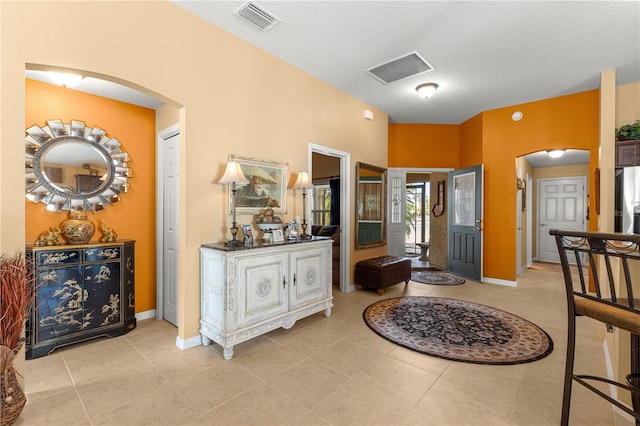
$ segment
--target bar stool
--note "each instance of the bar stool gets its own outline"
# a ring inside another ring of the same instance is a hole
[[[640,235],[596,233],[558,230],[553,229],[548,232],[555,237],[562,267],[567,298],[568,316],[568,334],[561,421],[562,426],[568,425],[570,411],[572,384],[576,381],[635,418],[636,425],[640,425],[640,300],[633,297],[632,276],[640,276]],[[587,316],[605,324],[629,331],[631,335],[631,372],[622,383],[602,377],[585,374],[574,374],[576,327],[576,316]],[[602,382],[630,392],[632,403],[632,409],[595,387],[593,382]],[[589,290],[589,281],[582,269],[583,258],[587,259],[595,293]],[[574,285],[570,262],[575,262],[579,282]],[[612,268],[612,259],[619,259],[620,271]],[[599,265],[598,261],[604,262],[604,268]],[[600,274],[600,269],[606,270]],[[617,281],[614,276],[620,277]]]

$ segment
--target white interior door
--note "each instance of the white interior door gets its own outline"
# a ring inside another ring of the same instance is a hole
[[[157,270],[162,274],[158,281],[162,283],[161,308],[161,318],[166,320],[177,326],[178,322],[178,299],[179,225],[179,195],[180,173],[180,136],[178,132],[161,135],[162,163],[162,236],[162,253],[161,260],[162,264]]]
[[[406,207],[405,203],[406,193],[406,170],[389,169],[387,173],[387,195],[388,203],[387,226],[387,253],[390,255],[404,257],[406,254]]]
[[[585,213],[585,204],[586,198],[585,194],[586,178],[581,177],[538,179],[538,260],[550,262],[560,262],[558,251],[554,237],[549,235],[549,229],[584,231],[586,226]]]

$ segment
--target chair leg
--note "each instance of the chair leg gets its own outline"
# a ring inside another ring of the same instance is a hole
[[[569,315],[568,328],[567,346],[565,370],[563,395],[561,425],[563,426],[567,426],[569,422],[570,409],[573,378],[573,372],[575,356],[575,332],[576,320],[574,315]]]

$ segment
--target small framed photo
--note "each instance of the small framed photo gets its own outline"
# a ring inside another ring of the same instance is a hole
[[[280,242],[284,242],[284,235],[282,229],[276,229],[272,231],[273,238],[273,242],[275,243]]]
[[[250,224],[244,224],[246,225],[242,225],[242,228],[244,236],[244,242],[249,244],[253,243],[253,237],[252,233],[251,226]]]

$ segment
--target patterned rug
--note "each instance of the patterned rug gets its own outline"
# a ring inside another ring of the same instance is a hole
[[[531,362],[545,357],[553,351],[553,341],[546,332],[534,324],[511,313],[487,306],[459,300],[434,297],[408,296],[387,299],[376,302],[367,307],[363,313],[364,322],[378,335],[400,346],[428,355],[456,361],[480,364],[507,365]]]
[[[441,285],[458,285],[463,284],[465,280],[457,276],[448,273],[442,272],[436,272],[412,271],[411,280],[417,282],[426,284]]]

